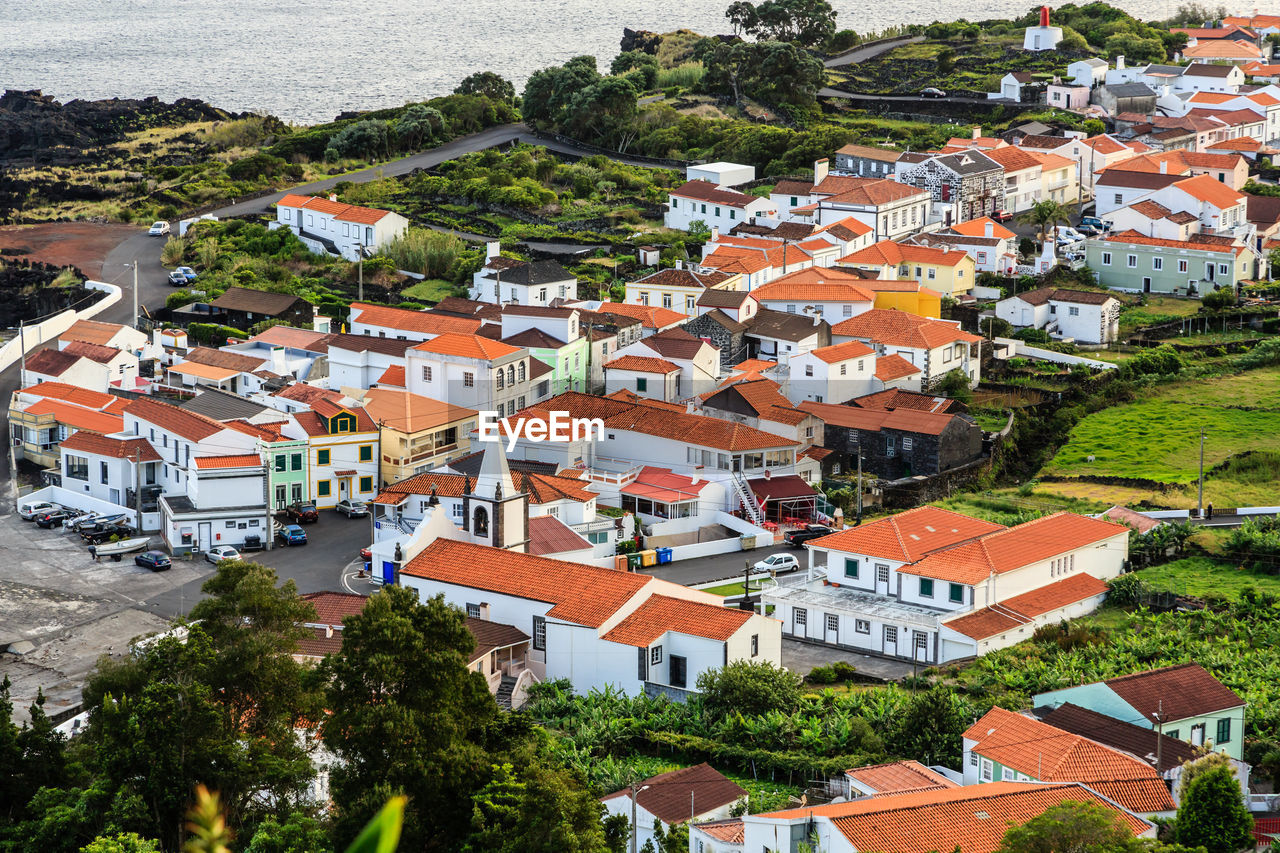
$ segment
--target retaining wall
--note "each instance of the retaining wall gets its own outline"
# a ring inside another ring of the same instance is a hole
[[[0,372],[20,361],[23,347],[28,354],[45,343],[55,339],[68,330],[77,320],[93,318],[122,299],[121,287],[104,282],[86,281],[84,286],[89,289],[104,292],[105,296],[83,309],[67,309],[39,323],[24,326],[22,334],[15,337],[0,347]]]

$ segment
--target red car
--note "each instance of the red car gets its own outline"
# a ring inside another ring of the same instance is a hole
[[[997,221],[1003,223],[1013,219],[1013,214],[1007,210],[998,210],[993,214],[993,218]]]
[[[297,502],[288,506],[285,512],[289,520],[299,523],[309,523],[318,521],[318,512],[314,503],[308,502]]]

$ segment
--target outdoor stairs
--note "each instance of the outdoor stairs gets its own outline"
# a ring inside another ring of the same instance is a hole
[[[733,481],[736,494],[750,521],[757,526],[762,526],[765,520],[763,509],[754,493],[745,479],[740,472],[734,472]]]
[[[512,710],[512,696],[518,680],[513,676],[503,675],[495,697],[499,707],[505,710]]]

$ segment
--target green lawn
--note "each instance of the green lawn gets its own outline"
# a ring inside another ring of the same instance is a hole
[[[700,591],[727,597],[744,595],[744,582],[735,582],[708,588],[704,588]],[[752,593],[761,590],[760,581],[752,582],[751,589]]]
[[[1164,296],[1148,296],[1146,305],[1131,304],[1122,307],[1120,320],[1121,336],[1124,337],[1137,328],[1161,323],[1196,314],[1201,308],[1200,300],[1192,298],[1179,298]]]
[[[1236,598],[1247,587],[1275,594],[1280,594],[1280,576],[1250,572],[1228,562],[1204,556],[1184,558],[1164,565],[1142,569],[1139,574],[1144,581],[1156,588],[1197,597],[1215,594]]]
[[[454,285],[450,282],[439,279],[426,279],[402,291],[404,296],[425,301],[436,302],[450,295]]]

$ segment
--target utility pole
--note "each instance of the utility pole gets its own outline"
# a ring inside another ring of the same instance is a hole
[[[138,278],[139,274],[138,269],[138,262],[136,258],[131,264],[133,272],[133,291],[132,296],[133,312],[130,324],[131,327],[136,329],[138,320],[139,310],[139,303]]]
[[[362,275],[364,246],[361,242],[356,244],[358,252],[358,301],[363,302],[363,273]]]
[[[1197,517],[1203,519],[1203,498],[1204,476],[1204,449],[1206,430],[1201,426],[1200,433],[1199,472],[1198,488]]]
[[[863,506],[862,462],[860,440],[857,445],[857,483],[856,506],[856,515],[855,526],[861,525]]]
[[[25,343],[24,320],[20,320],[19,330],[20,336],[20,374],[19,387],[24,387],[26,383],[25,370],[25,352],[26,354]]]
[[[631,853],[637,853],[637,794],[651,787],[647,785],[638,788],[634,781],[630,784],[631,802],[631,828],[630,847]]]
[[[144,528],[142,515],[141,476],[141,446],[140,443],[135,453],[134,464],[135,472],[134,480],[135,490],[135,509],[137,520],[137,529],[140,533]]]
[[[1157,773],[1161,773],[1162,751],[1162,741],[1163,737],[1162,730],[1163,721],[1162,704],[1162,700],[1158,701],[1158,711],[1154,714],[1157,724],[1157,736],[1156,767]]]

